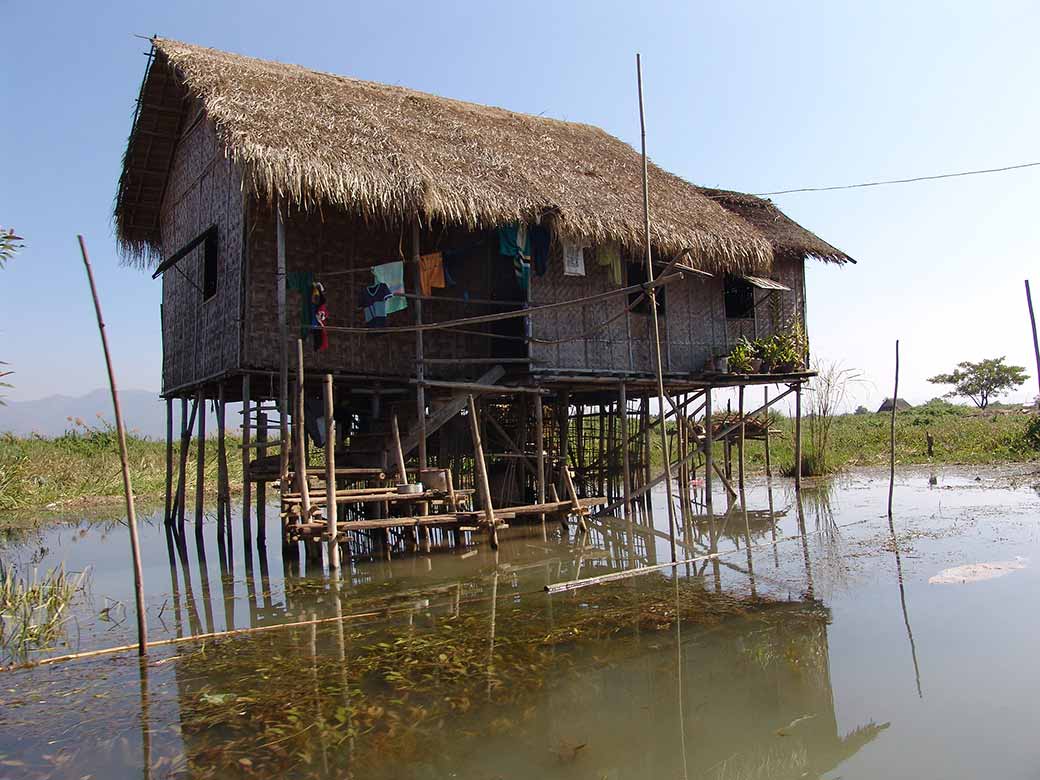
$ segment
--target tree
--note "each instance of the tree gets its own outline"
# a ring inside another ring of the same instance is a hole
[[[1028,378],[1024,367],[1005,365],[1006,356],[992,359],[986,359],[976,363],[968,361],[961,362],[952,373],[937,375],[928,379],[930,383],[953,385],[953,389],[945,397],[965,396],[971,399],[979,409],[986,409],[991,398],[1010,391],[1024,383]]]

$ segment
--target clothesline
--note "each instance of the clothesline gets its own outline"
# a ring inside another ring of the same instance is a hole
[[[513,311],[449,320],[441,322],[379,328],[326,326],[327,331],[352,334],[399,334],[432,331],[461,326],[486,323],[527,316],[567,306],[586,305],[639,291],[644,292],[682,278],[682,271],[657,278],[654,282],[633,285],[585,297],[524,308]]]

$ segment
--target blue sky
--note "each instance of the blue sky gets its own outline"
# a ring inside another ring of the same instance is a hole
[[[639,142],[633,52],[643,54],[650,154],[660,165],[694,182],[753,192],[928,174],[1040,160],[1040,107],[1034,98],[1040,63],[1040,5],[1033,3],[538,3],[171,3],[4,3],[4,73],[0,89],[5,118],[1,124],[0,225],[13,226],[27,239],[25,249],[0,276],[0,356],[16,370],[12,400],[85,392],[106,383],[75,234],[84,232],[93,257],[121,386],[158,389],[160,378],[159,287],[147,274],[119,266],[110,218],[117,178],[148,46],[133,34],[164,36],[517,110],[595,124],[631,143]],[[893,341],[902,339],[902,396],[919,402],[939,393],[925,378],[964,360],[1006,354],[1034,377],[1016,397],[1025,400],[1037,391],[1022,280],[1033,272],[1040,242],[1035,206],[1040,168],[1011,173],[848,192],[779,196],[776,201],[788,214],[861,261],[845,269],[816,265],[808,272],[809,328],[814,354],[860,370],[870,382],[857,391],[869,405],[890,391]]]

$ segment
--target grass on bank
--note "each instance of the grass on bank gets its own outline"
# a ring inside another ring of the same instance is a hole
[[[121,468],[115,431],[110,429],[88,429],[84,431],[73,431],[56,438],[30,437],[25,438],[0,433],[0,513],[46,508],[53,503],[61,506],[123,496]],[[165,443],[128,435],[127,442],[134,492],[137,497],[162,499],[165,490],[166,468]],[[227,437],[227,452],[229,478],[233,489],[241,485],[241,459],[238,438]],[[214,491],[217,483],[216,441],[209,440],[206,447],[206,486]],[[189,453],[187,473],[188,495],[194,492],[197,446],[193,440]]]

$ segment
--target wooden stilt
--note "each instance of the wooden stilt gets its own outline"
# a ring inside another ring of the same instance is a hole
[[[256,541],[259,547],[265,546],[266,540],[266,482],[258,481],[256,487],[257,534]],[[269,419],[264,412],[257,410],[257,455],[258,459],[266,458],[267,450],[266,442],[268,437],[267,427]],[[243,512],[247,517],[251,510],[249,502],[245,501],[243,505]],[[243,490],[245,491],[250,483],[244,474]],[[245,463],[248,468],[248,454]]]
[[[618,389],[620,426],[621,430],[622,456],[622,492],[624,503],[624,516],[628,526],[629,539],[634,534],[633,527],[631,496],[632,487],[628,441],[629,430],[628,421],[627,391],[625,382],[620,382]]]
[[[250,471],[251,445],[251,431],[253,423],[250,376],[245,373],[242,377],[242,426],[241,430],[242,446],[242,507],[243,539],[248,542],[251,537],[250,521],[251,511],[251,495],[252,485]],[[257,414],[257,440],[261,437],[261,424]],[[258,450],[258,457],[263,457],[265,453]],[[262,434],[266,439],[266,424]]]
[[[769,396],[768,385],[764,388],[764,406],[768,409],[765,416],[766,424],[766,432],[764,440],[764,452],[765,466],[767,479],[771,477],[771,461],[770,446],[769,423],[769,415],[768,411],[769,401]]]
[[[326,505],[327,531],[329,535],[328,548],[329,569],[334,571],[340,568],[337,515],[337,503],[335,493],[337,488],[335,456],[336,440],[336,428],[334,416],[333,378],[331,374],[326,374],[324,380],[325,449],[326,469],[326,493],[328,497]]]
[[[279,198],[276,202],[276,296],[279,327],[279,399],[278,408],[280,423],[280,454],[279,479],[282,491],[286,491],[289,469],[289,456],[291,449],[289,430],[289,337],[286,301],[286,244],[284,223],[282,213],[283,204]]]
[[[226,399],[224,382],[218,385],[217,417],[218,431],[218,507],[222,507],[225,524],[229,524],[231,515],[230,506],[230,495],[229,476],[227,460],[226,437]]]
[[[416,333],[416,397],[417,419],[419,480],[428,465],[427,454],[427,424],[426,415],[424,337],[423,332],[420,328]],[[418,213],[412,216],[411,229],[411,258],[415,271],[415,289],[420,290],[421,268],[421,231]],[[420,296],[414,300],[415,321],[417,325],[423,325],[423,315],[422,300]],[[425,546],[429,550],[430,540],[430,531],[425,526],[422,530]],[[427,502],[420,502],[419,507],[420,514],[426,514],[429,510]]]
[[[536,490],[536,499],[538,503],[545,503],[546,490],[545,467],[543,401],[542,396],[537,396],[534,400],[535,432],[536,459],[537,463]],[[539,517],[542,533],[543,542],[547,541],[547,534],[545,518],[545,513],[541,513]]]
[[[796,490],[800,490],[801,486],[802,472],[802,406],[802,382],[796,382],[795,401],[796,410],[795,415],[795,484]]]
[[[709,386],[705,391],[705,501],[707,512],[711,514],[713,503],[712,499],[713,465],[714,446],[713,435],[712,410],[712,390]]]
[[[564,390],[559,397],[556,416],[558,426],[559,438],[559,462],[565,466],[569,462],[569,435],[570,431],[569,418],[570,395],[568,391]],[[560,481],[559,488],[565,489],[565,485],[562,484],[563,477],[561,472],[559,477]]]
[[[888,496],[888,515],[891,520],[892,517],[892,508],[894,489],[895,463],[895,435],[899,377],[899,340],[896,340],[895,351],[895,380],[890,421],[890,482]]]
[[[493,549],[498,549],[497,523],[495,518],[480,430],[480,426],[475,403],[472,395],[469,395],[468,402],[471,434],[473,442],[477,486],[481,499],[485,520],[488,526],[490,542]]]
[[[740,489],[743,490],[745,486],[745,452],[746,426],[744,401],[745,385],[740,385],[738,389],[738,413],[740,417],[740,423],[738,431],[738,484]]]
[[[199,410],[197,418],[197,448],[196,471],[195,532],[197,538],[202,537],[202,525],[204,514],[205,467],[206,409],[206,401],[204,393],[200,388],[197,392],[196,404]]]
[[[306,461],[307,442],[305,426],[305,387],[303,339],[297,339],[297,370],[296,411],[293,422],[296,434],[295,441],[295,463],[297,490],[301,496],[301,516],[302,522],[309,522],[311,511]],[[283,486],[283,495],[285,490]]]
[[[166,408],[166,470],[164,524],[168,526],[173,522],[172,512],[174,504],[173,491],[173,473],[174,469],[173,462],[173,399],[168,397],[165,404]]]
[[[182,426],[181,444],[179,456],[178,482],[177,491],[177,515],[178,533],[182,542],[184,537],[184,526],[186,511],[186,481],[187,463],[191,438],[198,407],[197,399],[192,400],[190,417],[188,411],[188,400],[186,396],[182,400],[181,427]]]
[[[397,469],[398,479],[399,483],[409,483],[402,447],[397,414],[393,414],[391,418],[391,427],[394,450],[395,462]]]

